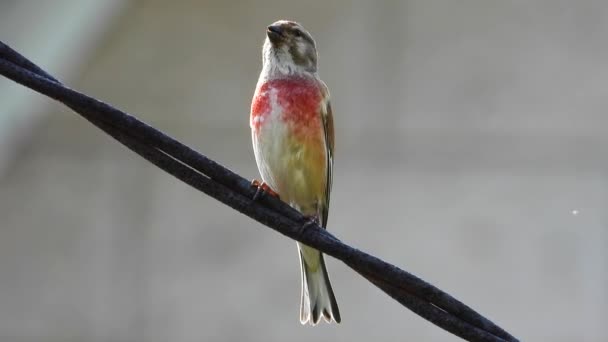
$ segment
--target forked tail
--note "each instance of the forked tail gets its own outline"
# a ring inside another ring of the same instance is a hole
[[[312,325],[316,325],[320,320],[322,315],[327,322],[334,321],[339,324],[341,319],[338,307],[330,282],[322,253],[310,247],[298,244],[299,249],[302,274],[302,292],[300,312],[300,320],[302,324],[310,323]]]

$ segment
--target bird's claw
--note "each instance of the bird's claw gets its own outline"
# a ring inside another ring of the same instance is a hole
[[[319,223],[316,217],[312,216],[311,217],[307,217],[307,219],[305,223],[300,226],[299,231],[300,234],[302,234],[312,226],[318,225]]]
[[[278,193],[271,189],[269,185],[256,179],[255,179],[251,181],[251,186],[256,188],[256,191],[253,197],[254,202],[255,201],[267,194],[278,199],[279,197]]]

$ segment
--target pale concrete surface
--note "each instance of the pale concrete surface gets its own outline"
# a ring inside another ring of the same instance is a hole
[[[81,63],[90,59],[90,50],[96,50],[100,40],[115,14],[124,11],[124,0],[57,0],[49,1],[27,0],[0,0],[0,32],[4,43],[10,46],[19,46],[20,53],[35,57],[37,64],[52,71],[57,79],[69,79],[81,73]],[[11,82],[1,80],[0,85],[0,156],[0,177],[2,177],[5,168],[19,152],[19,146],[29,139],[33,128],[48,111],[49,100],[33,92],[17,87]]]
[[[257,175],[250,144],[247,110],[260,67],[260,51],[265,25],[281,17],[301,20],[316,36],[320,51],[321,74],[332,90],[337,132],[336,172],[329,227],[337,236],[425,278],[485,314],[524,341],[607,341],[604,325],[608,314],[608,268],[606,123],[606,107],[608,6],[598,2],[521,2],[450,1],[372,2],[360,1],[312,2],[246,1],[238,5],[224,1],[157,1],[135,1],[102,45],[81,79],[70,84],[132,113],[248,177]],[[0,184],[0,338],[5,341],[255,341],[372,340],[453,341],[457,339],[410,313],[335,260],[327,261],[344,319],[341,326],[301,327],[298,321],[299,275],[295,244],[182,184],[130,153],[68,110],[53,105],[55,112]]]

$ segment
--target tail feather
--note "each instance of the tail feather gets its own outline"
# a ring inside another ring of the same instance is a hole
[[[341,319],[337,303],[329,278],[323,256],[321,253],[314,249],[306,246],[299,246],[301,268],[302,272],[302,290],[300,314],[300,320],[302,324],[310,323],[312,325],[316,325],[322,316],[328,322],[334,321],[339,324]]]

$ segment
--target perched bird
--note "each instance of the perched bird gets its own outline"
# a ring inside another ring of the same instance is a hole
[[[317,72],[317,52],[315,42],[310,34],[297,22],[280,20],[267,27],[266,36],[263,48],[263,66],[251,105],[250,122],[255,157],[263,183],[254,183],[269,193],[277,195],[284,201],[325,228],[327,223],[332,179],[334,133],[332,113],[327,86],[320,79]],[[337,303],[331,286],[323,256],[318,250],[298,243],[302,278],[300,318],[301,323],[317,324],[322,316],[328,322],[341,320]]]

